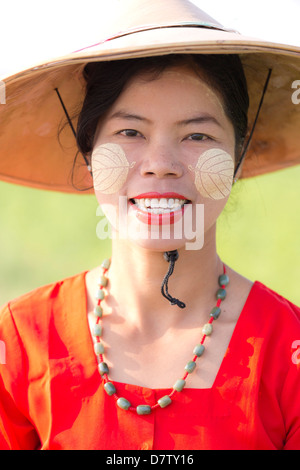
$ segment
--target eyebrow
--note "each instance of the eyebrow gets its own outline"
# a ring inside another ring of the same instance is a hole
[[[213,116],[209,114],[203,114],[184,120],[176,122],[175,124],[180,127],[185,126],[192,124],[196,124],[211,123],[223,128],[220,122]],[[134,120],[143,122],[152,123],[152,121],[142,116],[121,110],[111,115],[108,119],[121,119]]]
[[[222,128],[224,128],[223,127],[219,121],[213,116],[209,114],[203,114],[198,116],[192,117],[192,118],[177,122],[176,124],[179,126],[185,126],[190,124],[194,124],[211,123],[215,124]]]
[[[144,117],[134,114],[124,111],[121,110],[116,112],[110,116],[109,117],[110,121],[112,119],[122,119],[133,120],[142,121],[150,123],[153,122],[148,119]]]

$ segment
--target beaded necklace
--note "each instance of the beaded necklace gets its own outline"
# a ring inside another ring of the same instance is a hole
[[[173,386],[170,394],[164,396],[158,400],[156,404],[151,406],[143,404],[133,407],[129,401],[123,397],[119,397],[115,386],[108,376],[109,370],[104,358],[104,346],[101,340],[103,331],[102,324],[103,311],[101,304],[105,297],[105,292],[104,290],[108,283],[108,279],[106,275],[110,265],[110,260],[106,258],[101,265],[102,272],[98,282],[98,289],[95,296],[97,304],[94,310],[94,314],[96,318],[96,322],[94,326],[93,333],[95,338],[94,349],[97,359],[99,372],[104,381],[104,389],[107,394],[115,399],[118,407],[124,410],[135,412],[139,415],[146,415],[158,408],[164,408],[172,403],[173,397],[184,389],[188,375],[195,371],[197,359],[202,356],[205,350],[204,344],[206,337],[212,334],[213,328],[212,323],[219,318],[221,311],[220,305],[227,295],[225,289],[229,282],[229,278],[226,272],[225,264],[223,267],[223,273],[219,276],[218,281],[219,287],[216,293],[216,297],[217,301],[210,313],[210,319],[202,328],[202,337],[200,343],[197,344],[193,350],[194,357],[185,365],[185,372],[181,379],[178,379]]]

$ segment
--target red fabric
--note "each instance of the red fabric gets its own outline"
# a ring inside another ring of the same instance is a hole
[[[0,365],[0,449],[25,449],[161,449],[165,450],[180,449],[234,449],[300,449],[300,366],[294,341],[300,340],[300,310],[258,282],[254,284],[237,324],[214,384],[211,389],[184,389],[168,408],[157,410],[149,416],[141,416],[118,409],[113,398],[106,395],[98,370],[88,326],[86,310],[85,272],[71,278],[39,289],[5,306],[0,315],[0,339],[6,345],[6,364]],[[153,404],[170,390],[154,390],[144,387],[117,383],[118,394],[129,399],[134,406],[141,403]]]

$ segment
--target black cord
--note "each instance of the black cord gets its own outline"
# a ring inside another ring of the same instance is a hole
[[[76,140],[76,133],[73,124],[66,108],[63,101],[61,96],[58,90],[58,88],[56,88],[54,89],[58,97],[64,112],[67,119],[70,127],[75,138]],[[83,157],[86,164],[91,174],[92,174],[91,170],[90,169],[90,165],[88,160],[85,155],[80,152]]]
[[[245,157],[251,141],[256,125],[260,112],[264,99],[264,97],[266,93],[270,78],[271,77],[272,69],[269,69],[267,77],[264,86],[262,94],[258,108],[256,114],[252,127],[250,134],[242,153],[235,170],[234,175],[234,179],[240,167],[240,166],[243,161]]]
[[[163,280],[161,288],[161,292],[163,296],[164,297],[168,300],[170,301],[171,305],[176,305],[181,308],[185,308],[186,307],[185,303],[184,303],[177,299],[171,296],[168,291],[168,282],[170,277],[173,273],[175,265],[176,260],[178,259],[179,255],[177,250],[172,250],[174,251],[169,251],[164,253],[164,259],[170,263],[169,266],[168,271]]]

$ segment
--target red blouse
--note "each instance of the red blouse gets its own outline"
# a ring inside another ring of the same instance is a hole
[[[213,385],[210,389],[185,389],[174,397],[172,404],[149,415],[140,416],[117,407],[113,398],[106,394],[97,366],[88,324],[86,307],[85,272],[76,276],[38,289],[8,304],[0,312],[0,338],[2,349],[0,372],[0,449],[86,449],[129,450],[133,449],[174,450],[206,449],[211,450],[247,450],[300,449],[300,309],[259,283],[255,282],[237,323],[227,351]],[[156,389],[116,383],[118,394],[129,399],[133,406],[142,403],[153,405],[160,397],[170,393],[171,389]]]

